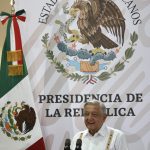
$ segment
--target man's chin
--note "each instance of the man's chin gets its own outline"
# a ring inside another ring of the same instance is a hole
[[[87,127],[90,131],[91,130],[95,129],[95,125],[93,124],[88,124]]]

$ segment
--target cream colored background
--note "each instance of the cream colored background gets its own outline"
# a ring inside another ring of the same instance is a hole
[[[0,61],[1,59],[1,53],[4,41],[5,37],[5,33],[6,25],[4,26],[2,26],[1,22],[0,25]],[[4,11],[9,12],[10,12],[10,0],[0,0],[0,12]]]

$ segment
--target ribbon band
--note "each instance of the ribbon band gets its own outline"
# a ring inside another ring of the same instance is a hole
[[[26,18],[23,14],[25,13],[25,10],[23,9],[18,11],[14,14],[10,14],[6,12],[2,12],[0,15],[2,24],[4,25],[7,21],[8,22],[7,26],[7,30],[6,39],[8,40],[9,44],[11,43],[10,40],[10,31],[11,25],[13,22],[13,26],[15,41],[15,51],[12,52],[14,53],[7,53],[8,56],[7,57],[8,60],[12,60],[10,61],[13,62],[13,60],[17,60],[17,64],[19,65],[10,65],[10,63],[9,62],[8,69],[8,75],[10,76],[21,75],[23,74],[22,70],[23,72],[23,60],[22,43],[20,29],[19,27],[18,20],[25,22]],[[10,52],[10,49],[6,50]]]
[[[21,20],[21,21],[25,22],[26,18],[26,17],[22,15],[25,13],[25,10],[20,10],[18,11],[14,14],[11,15],[11,14],[4,12],[3,11],[0,15],[2,17],[1,21],[3,25],[10,19],[12,19],[13,24],[14,28],[15,44],[16,50],[21,50],[22,52],[22,43],[20,31],[19,25],[17,20]],[[23,60],[19,60],[18,63],[20,66],[23,62]],[[9,31],[10,33],[10,28]],[[10,41],[9,42],[10,44]]]

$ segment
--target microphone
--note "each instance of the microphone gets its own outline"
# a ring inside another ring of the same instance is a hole
[[[81,139],[77,139],[76,146],[75,150],[81,150],[82,140]]]
[[[64,150],[71,150],[70,147],[71,142],[70,139],[66,139],[65,142]]]

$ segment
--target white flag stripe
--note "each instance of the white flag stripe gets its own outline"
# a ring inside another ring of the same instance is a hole
[[[11,106],[14,106],[16,102],[19,103],[21,103],[23,101],[31,107],[35,108],[33,96],[32,94],[30,85],[28,76],[26,76],[23,80],[16,85],[16,86],[5,95],[1,98],[1,106],[5,106],[8,100],[9,101],[11,102]],[[0,149],[9,149],[11,146],[12,150],[23,149],[27,148],[31,145],[33,144],[41,138],[42,138],[42,134],[40,130],[40,126],[38,118],[38,116],[36,113],[36,122],[34,128],[26,135],[31,135],[31,139],[29,139],[23,142],[17,141],[16,142],[10,138],[8,138],[5,134],[1,134],[1,140]],[[10,143],[8,144],[6,144],[6,141]],[[38,133],[37,131],[38,129]]]

